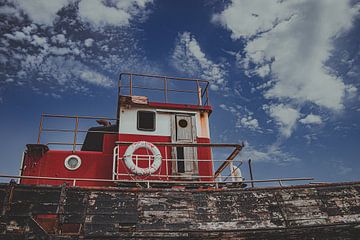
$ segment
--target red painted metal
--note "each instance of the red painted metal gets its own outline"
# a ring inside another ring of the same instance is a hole
[[[198,163],[199,169],[199,176],[212,176],[213,172],[212,164],[211,159],[211,151],[210,147],[198,147],[197,150],[197,159],[202,160],[210,160],[208,161],[201,161]],[[139,141],[156,142],[160,142],[171,143],[171,136],[152,136],[146,135],[124,134],[120,134],[119,137],[122,142],[135,142]],[[172,168],[172,162],[165,159],[172,159],[171,152],[171,147],[167,146],[158,146],[159,149],[163,158],[163,162],[161,167],[156,173],[160,175],[173,175]],[[121,160],[118,166],[118,173],[123,174],[129,173],[129,171]],[[137,177],[137,179],[165,180],[173,180],[172,178],[164,177],[150,176],[152,177]],[[197,138],[197,143],[210,143],[210,139],[206,138]],[[120,146],[119,151],[120,157],[124,154],[128,146]],[[139,166],[145,168],[149,167],[147,161],[139,162]],[[199,178],[200,181],[210,181],[214,179],[208,177],[204,178]],[[145,150],[139,149],[135,154],[147,154]],[[119,176],[118,179],[121,180],[128,179],[132,178],[129,176]]]
[[[78,151],[74,153],[81,158],[82,162],[81,166],[76,170],[69,170],[64,167],[64,160],[74,152],[70,151],[50,150],[38,159],[33,159],[30,155],[25,156],[23,175],[32,176],[57,177],[72,178],[78,178],[111,179],[112,175],[112,154],[105,154],[101,152],[96,152]],[[61,185],[65,182],[72,186],[72,181],[37,179],[23,179],[20,183],[27,184]],[[96,182],[78,182],[78,186],[108,186],[110,183]]]
[[[112,155],[99,152],[93,152],[79,151],[74,153],[81,158],[82,162],[81,167],[74,171],[66,169],[64,165],[64,161],[68,156],[73,154],[72,151],[48,150],[39,160],[35,160],[30,156],[25,156],[23,175],[34,176],[54,177],[75,178],[81,177],[84,178],[107,178],[111,179],[112,163]],[[64,183],[64,181],[58,180],[46,180],[40,179],[36,180],[30,179],[25,179],[20,182],[26,184],[37,184],[56,185],[60,185]],[[79,185],[87,185],[98,186],[109,185],[108,183],[92,182],[79,182]],[[66,182],[71,185],[72,181]]]
[[[171,136],[152,136],[144,135],[122,134],[118,135],[114,134],[104,134],[103,152],[81,151],[76,151],[74,154],[72,151],[50,150],[41,155],[35,156],[29,154],[25,154],[22,175],[27,176],[60,177],[69,178],[113,179],[112,178],[113,150],[115,146],[115,142],[119,140],[129,142],[143,141],[154,142],[171,142]],[[165,159],[171,159],[171,147],[167,146],[158,146],[163,158],[163,163],[158,173],[162,175],[172,174],[170,161]],[[46,185],[60,185],[64,183],[71,185],[72,181],[37,179],[21,179],[21,184]],[[79,156],[82,161],[80,168],[72,171],[65,168],[64,162],[67,157],[73,154]],[[199,176],[210,176],[213,174],[212,161],[204,162],[199,161]],[[211,160],[211,152],[210,147],[199,147],[197,150],[198,160]],[[78,181],[77,186],[113,186],[112,182]],[[121,160],[118,167],[118,173],[129,173],[129,171]],[[167,180],[170,178],[153,176],[149,177],[137,177],[137,179]],[[210,143],[210,139],[204,138],[197,138],[197,143]],[[119,153],[122,157],[128,146],[120,146]],[[146,168],[148,165],[147,161],[142,162],[140,161],[138,166]],[[139,149],[135,154],[147,154],[145,149]],[[119,180],[131,179],[131,176],[118,176]],[[201,181],[210,181],[214,179],[208,177],[198,179]]]
[[[213,162],[211,161],[199,161],[198,163],[199,175],[202,176],[213,176]],[[203,160],[212,160],[212,155],[211,148],[209,147],[202,147],[197,149],[198,159]],[[210,139],[208,138],[197,138],[197,143],[210,143]],[[211,178],[202,178],[199,180],[204,181],[212,181],[215,179]]]
[[[25,154],[22,175],[27,176],[59,177],[68,178],[82,178],[105,179],[112,179],[113,149],[115,146],[115,142],[118,138],[118,136],[113,134],[105,134],[104,137],[103,152],[81,151],[76,151],[74,154],[72,151],[50,150],[42,155],[34,156],[29,154]],[[71,185],[72,181],[37,179],[22,179],[21,184],[31,184],[60,185],[65,182]],[[68,156],[73,154],[79,156],[82,162],[80,167],[76,170],[69,170],[65,168],[64,161]],[[112,183],[102,182],[80,181],[76,184],[79,186],[109,186],[113,185]]]

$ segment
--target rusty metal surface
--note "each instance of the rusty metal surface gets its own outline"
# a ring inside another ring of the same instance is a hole
[[[325,239],[359,239],[360,233],[360,182],[351,183],[307,185],[296,187],[210,190],[206,189],[150,189],[82,188],[62,186],[34,186],[7,184],[0,184],[0,239],[129,239],[133,238],[140,239],[158,238],[165,239]]]

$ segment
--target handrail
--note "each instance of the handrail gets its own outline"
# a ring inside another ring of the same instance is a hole
[[[55,114],[51,114],[43,113],[42,116],[46,117],[63,118],[71,118],[88,119],[96,119],[113,120],[117,120],[117,118],[113,118],[100,116],[79,116],[67,115]]]
[[[209,93],[208,95],[210,81],[199,79],[194,78],[172,77],[168,76],[145,74],[124,72],[120,73],[118,81],[118,94],[120,97],[122,88],[129,88],[129,95],[133,97],[133,89],[141,89],[148,90],[163,91],[164,97],[164,102],[167,103],[168,99],[169,92],[195,93],[197,100],[197,106],[209,106]],[[153,87],[148,87],[144,86],[134,85],[135,77],[142,77],[151,78],[155,80],[163,81],[163,88]],[[172,81],[170,80],[177,81],[181,81],[192,82],[196,84],[196,91],[192,90],[182,90],[172,89],[168,87],[168,81]],[[122,82],[124,80],[123,76],[128,76],[129,84],[123,85]],[[204,95],[205,98],[203,102]],[[202,87],[204,88],[202,91]]]
[[[139,73],[121,72],[119,76],[119,80],[121,80],[121,77],[124,75],[130,76],[130,75],[134,76],[149,77],[156,78],[160,78],[165,79],[163,78],[169,79],[183,81],[190,81],[194,82],[198,81],[200,82],[209,83],[209,81],[201,79],[192,78],[176,77],[162,75],[144,74]]]
[[[155,145],[160,146],[181,147],[233,147],[235,148],[231,153],[222,163],[215,172],[213,177],[216,178],[229,166],[231,162],[233,162],[243,148],[244,147],[244,143],[239,144],[229,143],[180,143],[160,142],[151,142]],[[122,145],[123,146],[130,145],[134,142],[124,142],[118,141],[114,143],[118,146]]]
[[[22,176],[12,175],[0,174],[0,178],[5,178],[28,179],[36,179],[51,180],[72,181],[72,185],[75,186],[77,181],[83,181],[104,182],[108,182],[119,183],[124,182],[128,183],[130,180],[121,180],[103,179],[81,178],[70,178],[54,177],[32,176]],[[178,182],[180,181],[175,181],[147,180],[143,180],[135,179],[131,181],[133,182],[142,183],[146,183],[150,184],[151,183],[174,184],[180,184],[184,183],[193,184],[213,184],[215,185],[222,184],[235,183],[232,181],[225,182],[207,181],[184,181]],[[253,182],[257,183],[276,182],[278,183],[288,181],[307,181],[314,180],[314,178],[302,177],[304,178],[284,178],[272,179],[250,180],[244,180],[240,183],[249,183]],[[280,184],[281,188],[283,186]]]
[[[182,147],[233,147],[238,148],[236,147],[242,148],[243,146],[242,144],[230,143],[180,143],[162,142],[152,142],[152,144],[159,146],[163,146]],[[116,141],[115,144],[118,145],[122,145],[124,146],[133,144],[133,142],[126,142]]]
[[[77,143],[77,139],[78,133],[86,133],[91,132],[98,133],[117,134],[118,132],[96,131],[92,131],[79,129],[79,123],[81,119],[94,120],[118,120],[118,118],[107,117],[101,116],[86,116],[70,115],[52,114],[42,113],[40,123],[38,136],[37,143],[40,144],[41,142],[41,137],[43,132],[64,132],[73,133],[73,139],[71,143],[67,142],[49,142],[45,144],[48,145],[57,145],[72,146],[72,151],[75,152],[76,150],[76,146],[82,145],[82,143]],[[44,119],[46,119],[47,118],[62,118],[73,119],[75,120],[75,124],[74,129],[52,129],[44,128]]]

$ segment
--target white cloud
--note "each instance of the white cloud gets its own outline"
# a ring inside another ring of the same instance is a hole
[[[348,84],[346,87],[346,93],[348,97],[349,98],[353,98],[357,96],[358,89],[357,88],[357,87],[351,84]]]
[[[218,22],[223,26],[232,32],[232,38],[237,39],[241,37],[247,38],[253,35],[264,32],[270,30],[277,21],[281,21],[289,17],[291,13],[282,11],[287,9],[288,2],[282,3],[279,1],[270,0],[266,1],[248,0],[236,1],[236,0],[221,13],[213,15],[213,21]]]
[[[84,45],[87,47],[91,47],[93,45],[94,39],[90,38],[89,38],[84,41]]]
[[[76,79],[80,79],[83,81],[96,85],[103,87],[111,87],[114,85],[113,81],[106,76],[95,70],[90,69],[90,68],[78,61],[74,57],[56,56],[49,56],[46,62],[38,62],[34,59],[34,63],[28,63],[27,69],[33,65],[37,65],[36,68],[42,75],[46,75],[51,74],[57,83],[67,88],[80,89],[81,82],[73,81],[71,80]]]
[[[16,31],[12,34],[7,33],[3,35],[9,39],[19,41],[28,40],[28,42],[31,38],[27,35],[20,31]]]
[[[211,81],[211,90],[217,90],[221,87],[224,87],[226,74],[225,68],[223,64],[217,64],[210,60],[201,49],[199,43],[189,32],[185,32],[181,34],[180,33],[175,46],[172,56],[171,56],[173,64],[177,69],[193,76],[199,76],[204,79]]]
[[[0,7],[0,15],[8,16],[17,18],[22,20],[22,17],[18,9],[13,7],[14,6],[5,6],[7,5]]]
[[[299,120],[300,123],[305,124],[321,124],[322,122],[322,120],[320,116],[318,115],[310,114],[308,115],[304,118]]]
[[[290,162],[299,161],[299,159],[291,154],[283,151],[277,144],[277,143],[270,145],[264,148],[258,149],[246,142],[244,148],[241,153],[241,157],[244,159],[250,159],[254,161],[262,161],[276,163],[280,165],[284,165],[290,163]]]
[[[82,21],[90,23],[93,27],[100,28],[108,25],[115,26],[128,26],[131,20],[137,17],[141,20],[145,18],[148,12],[147,9],[147,5],[153,1],[151,0],[126,0],[128,1],[116,0],[107,1],[99,0],[80,0],[78,3],[78,16]],[[76,2],[71,0],[11,0],[16,5],[17,9],[7,6],[1,9],[0,13],[12,14],[20,17],[18,10],[20,9],[35,23],[42,25],[52,26],[55,20],[59,17],[58,12],[65,7]]]
[[[270,66],[268,65],[264,65],[262,66],[261,66],[255,69],[256,74],[260,75],[259,76],[264,78],[265,77],[270,74]]]
[[[78,72],[81,79],[88,82],[104,87],[111,87],[114,85],[112,81],[107,77],[97,72],[91,70],[87,70],[83,69],[85,70],[81,70]]]
[[[224,104],[220,104],[219,107],[224,110],[229,112],[235,116],[236,118],[236,125],[234,125],[238,128],[246,128],[253,131],[262,132],[261,128],[260,128],[258,120],[254,117],[254,113],[250,111],[245,107],[239,105],[229,106],[228,106]]]
[[[51,38],[52,42],[62,44],[66,43],[66,38],[64,34],[56,34],[58,35],[54,36]]]
[[[290,137],[293,131],[296,124],[297,120],[300,116],[300,114],[297,110],[290,106],[282,104],[274,104],[269,106],[265,106],[265,108],[268,112],[271,117],[275,119],[276,123],[279,125],[280,129],[279,129],[282,136],[286,138]]]
[[[81,18],[78,7],[80,3],[82,6],[94,4],[95,1],[76,1],[71,0],[61,1],[42,1],[38,0],[30,1],[10,0],[0,7],[0,14],[9,24],[1,25],[5,33],[0,36],[0,62],[5,68],[0,73],[0,78],[6,79],[0,87],[7,87],[12,85],[28,87],[34,91],[39,92],[55,97],[69,90],[74,93],[91,94],[94,90],[92,85],[108,88],[114,86],[112,79],[120,69],[137,71],[141,66],[141,70],[152,68],[142,53],[142,49],[135,35],[140,31],[136,28],[127,28],[131,22],[142,20],[148,12],[148,0],[137,0],[121,1],[115,0],[95,2],[105,7],[127,12],[129,22],[125,25],[118,25],[114,22],[108,21],[107,16],[99,24],[91,22],[90,27],[83,24],[76,24],[79,20],[90,21],[90,19]],[[110,31],[104,31],[101,27],[109,24]],[[92,14],[96,14],[100,11],[95,8]],[[84,36],[91,36],[91,38],[84,40]],[[60,10],[65,7],[64,11]]]
[[[33,39],[32,42],[33,45],[38,46],[45,48],[47,48],[48,47],[47,42],[47,38],[45,37],[40,37],[37,35],[33,35],[32,38]]]
[[[221,104],[218,106],[224,110],[227,110],[227,106],[224,104]]]
[[[51,54],[58,55],[63,55],[70,54],[72,53],[71,49],[67,48],[50,47],[49,49],[49,53]]]
[[[69,0],[58,0],[54,1],[50,0],[30,0],[32,1],[26,0],[14,0],[14,1],[29,17],[32,21],[38,24],[51,25],[53,24],[53,22],[57,16],[57,12],[64,7],[69,4]]]
[[[54,98],[59,99],[61,98],[61,95],[54,93],[49,94]]]
[[[255,130],[259,128],[259,124],[257,119],[256,119],[251,116],[246,116],[244,117],[243,117],[237,122],[237,126],[242,126],[246,128],[248,128],[252,130]]]
[[[266,98],[286,99],[290,98],[300,103],[308,101],[333,110],[339,110],[343,108],[343,102],[346,86],[341,78],[334,75],[325,64],[334,49],[333,40],[351,27],[354,17],[358,11],[359,5],[352,7],[350,1],[324,0],[299,0],[287,1],[269,0],[265,1],[259,0],[234,0],[224,11],[219,14],[214,15],[213,20],[231,31],[233,40],[242,38],[246,40],[244,67],[251,68],[249,62],[256,64],[257,73],[262,77],[270,75],[275,80],[275,84],[264,93]]]
[[[127,26],[130,24],[130,20],[137,16],[144,17],[147,13],[146,6],[153,1],[149,0],[135,0],[125,1],[115,0],[106,2],[99,0],[82,0],[79,4],[79,16],[82,20],[90,23],[95,27],[102,27],[107,25],[118,26]]]

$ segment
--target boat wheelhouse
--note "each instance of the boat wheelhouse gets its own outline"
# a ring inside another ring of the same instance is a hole
[[[212,112],[212,108],[209,103],[209,82],[205,80],[129,73],[121,73],[119,79],[117,114],[115,118],[84,116],[71,116],[47,114],[42,114],[37,144],[28,144],[23,159],[21,169],[21,184],[52,185],[59,185],[65,183],[80,186],[129,186],[136,184],[149,186],[154,185],[172,186],[183,185],[211,185],[228,182],[242,184],[243,180],[239,167],[241,161],[235,159],[243,147],[243,144],[225,144],[211,143],[210,137],[209,118]],[[55,119],[73,120],[74,129],[51,127],[47,127],[48,122]],[[67,133],[73,135],[66,141],[44,141],[46,135]],[[230,150],[226,159],[214,159],[212,153],[214,148],[226,148]],[[86,120],[97,121],[100,126],[91,127],[87,129],[81,129],[81,122]],[[80,134],[85,134],[81,143]]]

